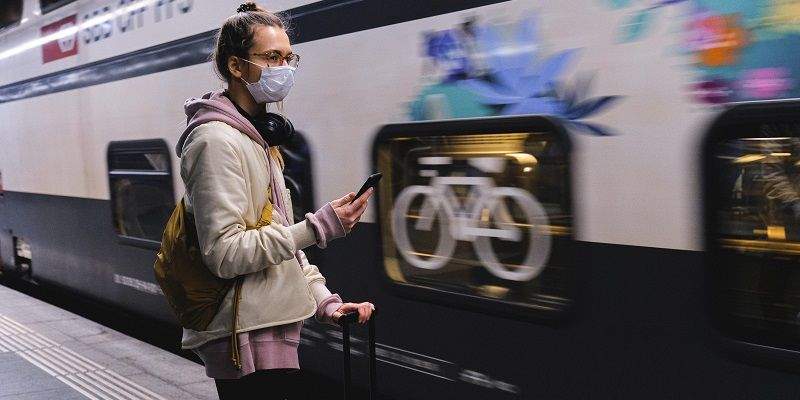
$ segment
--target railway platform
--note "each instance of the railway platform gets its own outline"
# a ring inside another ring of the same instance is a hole
[[[151,400],[217,399],[213,380],[207,378],[201,365],[159,348],[7,287],[0,285],[0,400],[66,400],[91,399]]]

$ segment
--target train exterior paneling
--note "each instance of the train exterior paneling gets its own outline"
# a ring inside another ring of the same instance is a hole
[[[0,255],[6,274],[17,275],[19,263],[14,261],[17,253],[13,237],[22,238],[30,248],[29,266],[31,270],[23,274],[41,282],[69,288],[96,300],[165,322],[174,322],[174,317],[164,306],[164,300],[157,285],[153,283],[152,269],[145,267],[153,262],[154,251],[120,244],[111,223],[111,210],[109,201],[6,191],[0,200],[0,211],[5,229],[2,237]]]
[[[367,214],[349,237],[306,251],[326,276],[330,288],[350,301],[371,300],[379,306],[379,391],[396,399],[797,398],[800,393],[797,318],[800,296],[795,272],[798,253],[790,203],[765,211],[763,205],[793,196],[768,190],[774,166],[795,177],[800,108],[791,100],[773,108],[773,100],[800,97],[800,71],[791,56],[798,43],[795,1],[690,0],[637,2],[614,0],[546,1],[278,1],[260,2],[291,17],[293,48],[303,59],[285,109],[303,138],[285,151],[288,177],[299,215],[359,187],[365,177],[379,169],[385,177]],[[3,274],[63,287],[115,307],[161,321],[174,322],[150,269],[158,246],[158,223],[184,192],[173,147],[185,125],[182,101],[222,87],[207,59],[214,44],[213,31],[240,3],[232,0],[101,0],[51,1],[25,0],[17,22],[0,13],[0,244]],[[301,363],[307,371],[339,379],[338,329],[308,321],[302,334]],[[764,101],[765,112],[719,105],[748,100]],[[749,113],[747,129],[737,129],[735,114]],[[356,372],[366,373],[363,355],[356,354]],[[714,120],[726,130],[709,135]]]

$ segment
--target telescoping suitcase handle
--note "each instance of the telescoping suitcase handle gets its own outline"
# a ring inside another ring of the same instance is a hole
[[[350,349],[350,324],[358,321],[358,312],[352,311],[341,316],[337,322],[342,326],[342,338],[344,362],[344,399],[349,400],[352,395],[352,379]],[[373,310],[371,317],[368,322],[368,328],[369,334],[368,338],[369,348],[369,370],[370,384],[369,399],[372,400],[376,399],[376,374],[375,329],[375,318],[378,310]]]

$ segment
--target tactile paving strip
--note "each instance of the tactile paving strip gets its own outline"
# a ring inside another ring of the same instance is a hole
[[[12,352],[66,384],[90,399],[101,400],[109,399],[128,400],[167,400],[162,397],[103,366],[59,344],[13,320],[0,314],[0,353]]]

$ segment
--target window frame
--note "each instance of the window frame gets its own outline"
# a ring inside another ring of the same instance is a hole
[[[719,279],[719,260],[722,256],[722,247],[715,244],[720,225],[715,216],[720,207],[716,189],[717,181],[713,175],[715,170],[714,155],[715,146],[726,141],[745,137],[743,126],[767,123],[800,123],[800,101],[796,99],[781,100],[752,101],[729,104],[727,109],[717,116],[710,125],[701,146],[701,181],[700,196],[702,203],[703,268],[706,272],[708,296],[708,308],[711,320],[719,335],[718,339],[722,347],[739,359],[771,368],[800,372],[800,351],[781,347],[738,336],[729,330],[725,318],[725,305],[721,292],[725,289]]]
[[[24,13],[25,9],[25,0],[19,0],[19,13],[18,17],[14,20],[10,20],[10,23],[0,24],[0,32],[2,32],[20,25],[23,18]]]
[[[138,179],[166,181],[170,188],[170,197],[175,207],[175,198],[171,152],[167,143],[162,139],[146,139],[140,140],[113,141],[108,144],[106,165],[109,188],[109,205],[112,227],[118,239],[119,243],[132,246],[155,250],[160,249],[160,241],[139,237],[120,234],[117,228],[118,217],[114,208],[115,196],[112,180],[116,177],[125,176],[133,176]],[[121,153],[153,153],[164,154],[168,160],[166,171],[151,171],[127,169],[117,170],[111,168],[113,155]]]
[[[389,276],[386,268],[384,252],[385,243],[384,224],[381,207],[381,188],[373,194],[379,207],[376,217],[380,239],[379,254],[381,262],[380,266],[383,284],[398,296],[413,300],[454,307],[470,311],[537,323],[542,325],[553,326],[561,324],[572,318],[580,302],[578,290],[578,266],[573,255],[565,255],[566,263],[572,271],[570,293],[571,304],[561,310],[542,310],[527,306],[506,301],[396,281]],[[372,144],[372,170],[377,172],[380,144],[385,140],[400,137],[426,137],[501,133],[512,133],[544,131],[554,134],[562,141],[568,159],[567,184],[568,198],[573,212],[572,227],[576,226],[574,211],[573,144],[567,130],[555,116],[531,116],[491,117],[428,121],[418,121],[385,125],[378,130]],[[569,240],[575,244],[574,233]]]
[[[42,4],[42,0],[39,0],[39,4],[41,12],[43,15],[76,1],[77,0],[58,0],[45,6]]]

